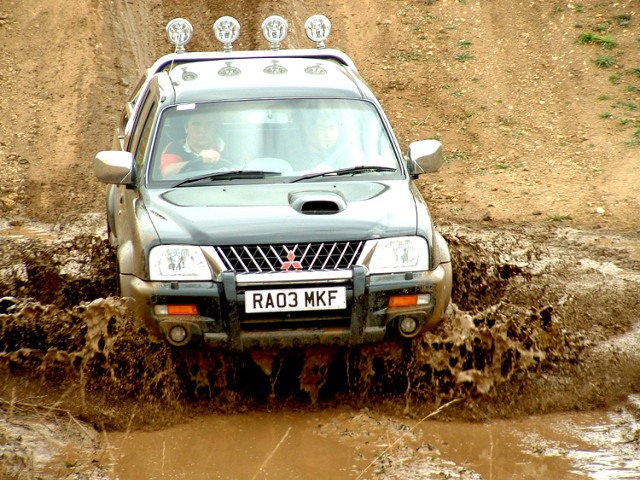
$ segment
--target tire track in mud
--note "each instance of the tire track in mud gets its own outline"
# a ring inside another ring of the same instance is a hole
[[[640,385],[640,375],[623,342],[611,340],[633,329],[638,321],[638,262],[629,258],[624,248],[595,245],[587,233],[564,230],[498,230],[479,232],[453,225],[442,228],[452,248],[455,267],[454,305],[443,325],[411,342],[377,344],[348,349],[322,347],[288,351],[233,354],[203,349],[174,349],[151,339],[130,317],[127,300],[115,297],[116,282],[113,255],[102,236],[90,233],[92,227],[71,225],[58,232],[59,239],[0,237],[0,372],[7,380],[0,396],[6,398],[12,386],[55,391],[62,403],[103,428],[124,428],[139,408],[156,409],[134,420],[143,423],[162,417],[163,405],[171,405],[173,414],[182,405],[206,410],[260,408],[288,404],[312,406],[321,403],[380,404],[381,399],[400,399],[407,413],[417,415],[453,399],[465,400],[449,410],[452,415],[477,417],[580,407],[616,401]],[[609,341],[616,348],[593,348]],[[625,245],[612,236],[612,244]],[[76,231],[88,232],[70,237]]]

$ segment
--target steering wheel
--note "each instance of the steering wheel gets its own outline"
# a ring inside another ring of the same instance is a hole
[[[260,157],[250,161],[244,166],[248,170],[256,170],[275,171],[280,173],[284,176],[293,174],[293,169],[290,163],[285,160],[275,157]]]
[[[218,171],[224,168],[230,169],[234,166],[233,162],[227,159],[221,158],[216,162],[212,163],[204,162],[199,159],[195,159],[187,161],[184,167],[179,171],[182,173],[189,173],[201,171],[212,171],[210,172]]]

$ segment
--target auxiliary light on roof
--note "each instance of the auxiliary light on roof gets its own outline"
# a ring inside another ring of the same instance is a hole
[[[185,50],[185,46],[189,43],[192,38],[193,32],[193,28],[190,22],[182,18],[176,18],[169,22],[166,27],[166,31],[170,42],[176,46],[175,53],[183,53]]]
[[[279,50],[281,44],[287,36],[289,27],[287,21],[282,17],[277,15],[273,15],[264,20],[261,27],[264,37],[269,43],[272,51]]]
[[[213,28],[216,39],[222,43],[225,52],[231,52],[233,47],[233,43],[238,39],[240,30],[240,24],[236,19],[230,16],[222,16],[213,24]]]
[[[282,43],[287,37],[289,30],[288,22],[282,17],[275,14],[265,19],[261,26],[261,30],[271,49],[275,51],[279,50]],[[224,52],[232,52],[234,43],[239,37],[240,25],[236,19],[230,16],[222,16],[213,25],[214,35],[223,45]],[[170,42],[176,47],[174,52],[179,53],[185,52],[185,46],[191,41],[194,30],[190,22],[182,18],[177,18],[170,21],[165,28]],[[306,20],[304,26],[307,37],[315,43],[318,50],[326,47],[325,43],[331,31],[331,23],[325,15],[313,15]]]
[[[325,43],[331,31],[331,23],[327,17],[323,15],[314,15],[309,17],[305,23],[305,31],[309,39],[315,42],[318,49],[321,49],[326,47]]]

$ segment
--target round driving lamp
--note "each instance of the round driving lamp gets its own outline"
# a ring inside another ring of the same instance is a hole
[[[225,52],[231,52],[233,47],[233,43],[238,39],[240,30],[240,24],[236,19],[230,16],[223,16],[216,20],[216,21],[213,25],[214,34],[217,40],[222,43]]]
[[[399,330],[401,335],[406,338],[411,338],[415,336],[418,332],[419,323],[415,318],[411,317],[403,317],[399,322]]]
[[[169,334],[169,340],[175,345],[181,345],[187,338],[188,333],[185,327],[181,325],[174,325],[169,331],[168,336]]]
[[[307,19],[304,26],[307,37],[314,42],[319,49],[325,48],[326,44],[325,43],[331,31],[331,23],[327,17],[323,15],[313,15]]]
[[[188,20],[181,18],[177,18],[170,21],[166,26],[166,30],[169,41],[176,46],[175,53],[183,53],[185,50],[185,46],[191,41],[193,34],[193,28],[191,24]]]
[[[281,44],[287,36],[289,27],[287,21],[282,17],[277,15],[273,15],[264,20],[261,27],[264,37],[269,43],[272,51],[279,50]]]

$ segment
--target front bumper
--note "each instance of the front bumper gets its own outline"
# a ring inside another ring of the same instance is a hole
[[[235,350],[267,348],[287,348],[323,345],[350,346],[376,342],[399,334],[398,324],[405,316],[415,319],[418,325],[416,332],[435,328],[441,321],[451,296],[452,276],[451,263],[443,263],[432,271],[375,275],[367,275],[364,267],[354,267],[348,279],[325,278],[320,274],[311,282],[307,277],[300,283],[265,283],[272,289],[298,287],[315,287],[339,284],[347,288],[347,308],[337,311],[284,312],[264,314],[250,314],[245,312],[245,292],[253,286],[242,282],[234,272],[224,272],[219,282],[149,282],[130,275],[120,275],[122,294],[133,298],[136,317],[142,319],[154,335],[163,337],[176,346],[202,342],[216,348]],[[422,305],[390,308],[387,302],[391,295],[428,295],[429,301]],[[192,304],[197,306],[199,315],[158,315],[155,305]],[[184,340],[174,342],[169,334],[173,327],[183,328],[186,332]]]

